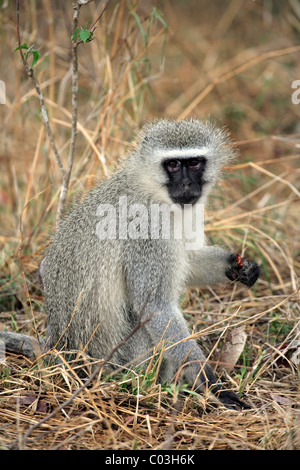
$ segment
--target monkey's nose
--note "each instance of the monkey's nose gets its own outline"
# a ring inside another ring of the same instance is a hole
[[[189,191],[190,190],[191,182],[192,181],[187,180],[189,181],[185,181],[183,180],[180,185],[181,185],[181,186],[185,191]]]

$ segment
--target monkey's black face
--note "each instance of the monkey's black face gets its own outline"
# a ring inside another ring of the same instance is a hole
[[[180,158],[168,159],[163,162],[163,166],[169,178],[168,184],[166,184],[171,198],[174,203],[182,205],[187,204],[195,204],[201,196],[204,183],[205,185],[204,175],[206,163],[206,159],[203,157],[193,157],[181,159]]]

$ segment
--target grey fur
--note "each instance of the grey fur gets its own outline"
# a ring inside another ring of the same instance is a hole
[[[83,201],[70,212],[55,234],[52,244],[43,262],[43,280],[49,317],[48,324],[52,347],[56,344],[62,333],[66,330],[58,348],[66,344],[68,349],[80,349],[88,343],[93,332],[98,329],[89,344],[88,353],[93,357],[104,357],[136,325],[138,313],[146,298],[149,288],[153,291],[144,315],[155,313],[153,320],[139,333],[141,340],[132,337],[132,342],[116,353],[115,362],[122,364],[132,361],[140,355],[151,354],[153,346],[158,343],[170,320],[169,334],[178,339],[189,334],[181,313],[176,303],[181,293],[186,288],[191,264],[196,272],[196,284],[212,284],[229,281],[225,274],[226,254],[220,248],[208,247],[204,249],[205,255],[185,252],[182,240],[100,240],[96,233],[98,205],[109,203],[118,209],[119,197],[126,195],[128,204],[142,203],[149,207],[150,203],[170,203],[167,188],[161,183],[165,177],[158,161],[153,164],[152,157],[155,150],[183,148],[208,147],[212,156],[208,163],[209,187],[214,183],[221,166],[232,157],[231,149],[225,135],[211,125],[195,120],[181,121],[161,120],[145,126],[140,135],[140,147],[134,150],[114,174],[86,196]],[[184,350],[187,354],[193,342],[185,342],[180,347],[174,370],[179,366]],[[172,348],[171,356],[176,358],[176,348]],[[71,324],[67,326],[76,308]],[[213,259],[206,262],[206,255]]]
[[[145,126],[140,135],[137,146],[114,174],[88,194],[69,214],[56,232],[51,246],[43,262],[43,280],[49,317],[48,330],[52,347],[76,350],[87,346],[88,355],[98,358],[105,357],[136,325],[139,319],[139,313],[151,288],[151,294],[141,319],[151,318],[125,345],[117,350],[113,361],[121,365],[134,364],[149,357],[164,335],[165,342],[169,346],[189,336],[189,331],[178,305],[179,295],[190,285],[211,285],[230,282],[225,270],[230,269],[229,260],[230,253],[219,247],[205,246],[198,252],[184,250],[184,240],[130,240],[100,240],[96,232],[98,207],[102,204],[111,204],[116,208],[117,218],[119,197],[126,195],[129,204],[144,204],[147,208],[152,203],[171,203],[166,186],[167,178],[161,166],[161,156],[166,150],[186,152],[188,158],[190,149],[202,149],[207,159],[205,174],[206,182],[200,202],[205,202],[207,194],[216,181],[222,166],[232,158],[234,153],[227,134],[210,124],[193,119],[179,122],[168,120],[160,120]],[[203,374],[196,380],[205,358],[195,340],[186,340],[166,350],[160,376],[162,381],[170,381],[185,361],[192,361],[183,368],[185,379],[200,386],[206,381],[210,386],[216,380],[207,365],[204,373],[209,379],[203,378]]]
[[[33,359],[38,356],[43,352],[44,343],[39,341],[35,338],[27,335],[11,332],[0,331],[0,339],[5,345],[5,352],[11,352],[22,355],[31,359]]]
[[[119,212],[119,196],[126,196],[129,204],[144,204],[148,209],[151,203],[172,204],[166,187],[167,177],[161,163],[164,152],[180,150],[182,156],[188,158],[192,149],[202,149],[207,161],[205,171],[205,185],[199,202],[205,203],[207,195],[217,179],[223,165],[230,161],[234,154],[226,132],[195,119],[180,121],[160,120],[146,125],[141,132],[136,147],[113,174],[84,197],[65,218],[54,235],[52,243],[43,261],[41,274],[45,292],[48,315],[48,331],[51,347],[79,350],[86,347],[86,351],[91,357],[98,358],[106,357],[112,349],[122,341],[136,325],[150,288],[151,293],[142,313],[142,320],[148,319],[147,323],[132,336],[127,343],[118,349],[113,358],[114,362],[121,365],[138,363],[148,358],[164,336],[165,345],[164,362],[160,372],[160,381],[170,381],[186,361],[182,375],[190,384],[213,386],[216,380],[208,364],[202,370],[206,358],[194,339],[183,341],[190,333],[178,305],[178,298],[189,285],[211,285],[228,282],[232,279],[239,280],[239,267],[229,260],[231,253],[219,247],[204,245],[198,252],[185,250],[184,240],[146,239],[130,239],[102,240],[97,234],[97,228],[99,205],[110,204],[114,206],[118,221],[121,216]],[[240,405],[239,399],[232,393],[221,391],[217,385],[214,390],[223,402],[230,406]],[[230,272],[230,280],[226,272]]]

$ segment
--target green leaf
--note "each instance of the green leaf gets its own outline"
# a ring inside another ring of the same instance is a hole
[[[40,57],[40,55],[38,51],[31,46],[30,47],[25,43],[21,44],[23,45],[17,47],[14,51],[16,51],[20,49],[20,48],[25,50],[28,52],[24,54],[24,56],[26,60],[27,61],[29,54],[32,53],[33,57],[31,67],[34,67],[38,61]]]
[[[195,390],[189,390],[187,387],[186,389],[185,387],[184,392],[189,394],[193,396],[197,396],[196,397],[198,396],[197,392],[193,391]]]
[[[80,30],[81,29],[77,28],[71,37],[72,41],[74,41],[77,37],[80,31]]]
[[[163,18],[159,11],[156,7],[154,7],[152,13],[152,14],[154,17],[155,18],[159,21],[160,21],[163,26],[164,26],[165,30],[168,30],[168,25],[164,19]]]
[[[31,66],[32,67],[36,66],[35,65],[38,61],[40,57],[40,55],[38,51],[37,50],[33,50],[31,51],[33,55],[33,60]]]
[[[148,44],[148,39],[147,35],[144,30],[140,19],[138,15],[133,11],[131,13],[134,17],[137,23],[139,30],[144,41],[146,47]]]
[[[174,388],[173,388],[170,386],[166,386],[165,389],[173,398],[174,395]]]
[[[71,37],[72,41],[76,40],[79,37],[84,43],[92,41],[94,39],[93,36],[93,32],[86,28],[87,27],[83,27],[81,28],[77,28]]]
[[[93,35],[93,33],[91,31],[87,29],[83,29],[82,31],[81,29],[79,36],[81,40],[85,43],[88,41],[90,41]]]
[[[14,51],[16,51],[20,49],[20,48],[28,50],[29,47],[28,46],[26,43],[24,43],[20,46],[16,47]]]

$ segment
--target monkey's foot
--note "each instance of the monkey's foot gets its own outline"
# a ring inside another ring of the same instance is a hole
[[[217,391],[213,390],[213,391],[215,395],[220,401],[223,404],[228,408],[231,409],[251,409],[251,406],[243,401],[233,392],[229,390],[219,390]]]

